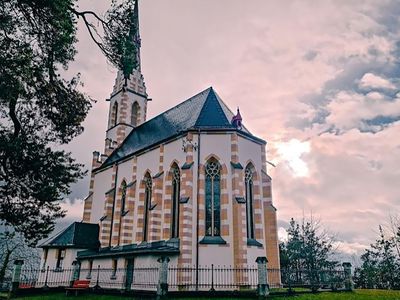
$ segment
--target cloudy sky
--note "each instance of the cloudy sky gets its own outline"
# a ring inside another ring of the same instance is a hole
[[[148,107],[148,116],[152,117],[212,85],[225,102],[233,109],[239,106],[246,126],[256,135],[268,141],[268,159],[277,165],[268,170],[273,178],[273,195],[280,226],[285,228],[289,219],[312,215],[321,219],[325,226],[339,238],[341,250],[350,254],[359,252],[375,239],[378,225],[388,219],[390,214],[400,213],[400,90],[399,69],[400,46],[400,2],[387,0],[371,1],[337,1],[193,0],[141,0],[140,5],[140,20],[142,43],[142,68],[149,94],[153,100]],[[71,65],[70,72],[81,72],[85,84],[84,91],[97,100],[85,123],[86,131],[67,147],[78,160],[89,167],[92,151],[103,149],[105,135],[108,105],[105,99],[109,97],[116,73],[91,42],[81,25],[76,61]],[[82,213],[82,199],[88,194],[88,179],[75,185],[69,201],[64,205],[69,211],[66,222],[80,218]],[[81,9],[92,9],[100,13],[106,11],[109,0],[78,0]]]

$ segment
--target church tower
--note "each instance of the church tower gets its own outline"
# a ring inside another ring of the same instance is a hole
[[[139,31],[139,23],[138,0],[136,0],[134,9],[132,26],[130,34],[131,38],[133,38],[136,50],[137,60],[137,64],[130,75],[124,74],[123,70],[119,70],[115,82],[109,101],[109,109],[108,124],[106,133],[105,148],[105,154],[108,155],[123,142],[123,140],[127,137],[131,130],[146,121],[147,102],[148,100],[143,76],[141,72],[140,49],[141,43]]]

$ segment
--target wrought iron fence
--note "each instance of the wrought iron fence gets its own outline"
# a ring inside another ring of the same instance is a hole
[[[46,269],[33,270],[31,269],[23,269],[21,273],[20,282],[20,288],[35,288],[47,286],[50,287],[69,286],[72,275],[73,269],[52,269],[48,268]]]
[[[240,268],[228,266],[193,266],[170,266],[168,268],[168,286],[170,291],[218,290],[255,290],[259,282],[257,267]],[[94,288],[128,290],[156,290],[159,279],[159,266],[149,267],[138,267],[111,269],[97,267],[92,269],[79,269],[79,280],[90,280],[90,287]],[[334,270],[307,270],[267,269],[267,275],[269,287],[290,289],[299,287],[313,289],[337,289],[344,288],[346,280],[346,274],[342,269]],[[73,278],[74,269],[48,269],[40,270],[22,269],[20,280],[20,288],[63,287],[69,286]]]
[[[313,289],[340,289],[345,287],[346,275],[343,269],[338,269],[319,270],[311,269],[302,269],[294,270],[282,269],[281,271],[282,281],[283,285],[288,288],[301,287]]]
[[[239,268],[227,266],[216,266],[212,265],[210,266],[200,266],[197,269],[195,266],[183,267],[178,267],[170,266],[168,270],[168,284],[170,289],[179,290],[193,290],[197,289],[204,290],[217,290],[256,289],[258,282],[258,269],[253,267],[243,268]]]

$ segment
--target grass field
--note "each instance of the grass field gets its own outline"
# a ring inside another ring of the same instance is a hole
[[[344,292],[340,293],[326,292],[315,294],[305,294],[293,296],[272,296],[267,299],[280,299],[303,300],[326,300],[330,299],[335,300],[371,300],[375,299],[392,300],[400,300],[400,291],[372,290],[357,290],[353,292]],[[76,297],[72,296],[67,297],[63,294],[50,294],[46,295],[39,295],[26,297],[20,297],[16,299],[37,300],[47,300],[70,299],[104,300],[112,300],[133,299],[129,297],[103,295],[97,295],[83,294]],[[194,300],[207,299],[204,297],[202,298],[177,298],[183,300]],[[224,300],[230,299],[235,299],[233,298],[214,298]],[[134,299],[140,299],[139,297]]]

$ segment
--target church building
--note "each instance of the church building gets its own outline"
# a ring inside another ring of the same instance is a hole
[[[128,78],[119,70],[109,101],[109,111],[104,151],[93,153],[89,192],[85,200],[82,222],[77,222],[41,245],[43,249],[42,266],[53,268],[70,267],[73,261],[79,261],[83,269],[91,270],[98,267],[112,269],[156,265],[160,256],[167,256],[170,260],[169,264],[180,267],[193,266],[227,265],[242,268],[255,265],[256,257],[268,257],[268,268],[279,269],[279,260],[276,209],[273,205],[271,195],[271,177],[267,174],[266,141],[253,135],[249,130],[251,123],[242,118],[238,108],[235,114],[219,96],[213,86],[204,90],[151,119],[147,120],[147,112],[149,99],[140,66],[140,56],[138,51],[139,64]],[[139,30],[135,32],[136,47],[140,49]],[[138,23],[138,8],[136,3],[134,18]],[[232,103],[236,99],[228,99]]]

